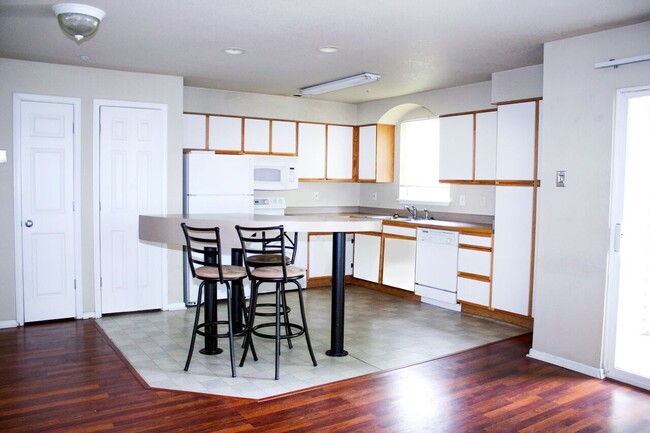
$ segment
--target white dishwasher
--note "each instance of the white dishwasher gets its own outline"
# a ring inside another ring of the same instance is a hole
[[[415,283],[415,293],[421,296],[421,301],[427,303],[458,311],[460,311],[460,306],[457,302],[456,294],[457,290],[458,247],[458,232],[423,228],[417,228]]]

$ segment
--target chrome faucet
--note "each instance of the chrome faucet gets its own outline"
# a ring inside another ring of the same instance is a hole
[[[407,206],[403,207],[411,214],[412,219],[417,219],[417,209],[415,205],[411,206]]]
[[[429,211],[428,209],[424,209],[424,218],[425,220],[429,220]]]

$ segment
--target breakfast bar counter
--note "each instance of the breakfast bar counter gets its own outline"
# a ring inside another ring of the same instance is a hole
[[[223,250],[240,247],[234,225],[253,227],[264,227],[278,225],[283,225],[286,231],[299,232],[333,232],[332,290],[331,344],[327,354],[331,356],[344,356],[348,354],[344,349],[344,306],[345,284],[345,234],[355,232],[382,232],[382,220],[370,218],[348,218],[337,215],[304,215],[298,216],[239,214],[195,214],[190,215],[170,214],[166,215],[139,215],[139,236],[141,240],[181,246],[186,243],[180,225],[183,221],[193,227],[219,227]]]

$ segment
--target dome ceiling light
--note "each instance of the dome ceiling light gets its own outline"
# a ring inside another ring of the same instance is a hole
[[[105,16],[105,12],[95,7],[80,4],[66,3],[53,5],[52,9],[57,16],[58,21],[61,28],[64,32],[72,37],[79,43],[83,42],[95,33],[101,21]]]

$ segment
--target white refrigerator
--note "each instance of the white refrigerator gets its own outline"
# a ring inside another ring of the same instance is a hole
[[[200,214],[218,214],[227,213],[252,214],[254,207],[254,196],[253,177],[254,169],[252,156],[242,155],[223,155],[205,151],[195,151],[184,154],[183,163],[183,213],[195,215]],[[187,306],[196,305],[198,292],[199,280],[193,280],[185,254],[184,282],[184,299]],[[222,256],[224,264],[230,264],[230,248],[224,244],[222,234]],[[218,299],[225,299],[225,287],[218,287]]]

